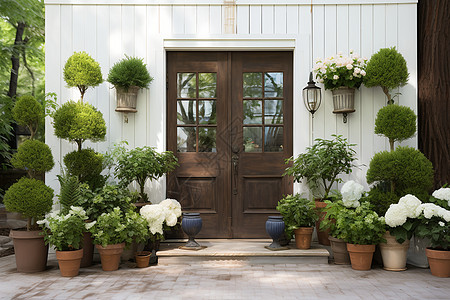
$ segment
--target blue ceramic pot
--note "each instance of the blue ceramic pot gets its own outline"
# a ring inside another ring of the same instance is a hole
[[[191,248],[202,247],[194,240],[195,236],[199,233],[202,227],[202,220],[200,216],[200,213],[183,213],[183,216],[181,226],[184,232],[188,235],[189,239],[185,246],[183,247],[188,247],[186,248],[193,247]]]
[[[269,234],[273,241],[272,244],[265,248],[267,248],[271,250],[286,249],[280,245],[279,240],[283,233],[284,233],[285,225],[284,221],[282,216],[269,216],[267,221],[266,222],[266,232]]]

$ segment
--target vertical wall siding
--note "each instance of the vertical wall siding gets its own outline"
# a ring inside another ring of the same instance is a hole
[[[128,114],[128,123],[122,113],[115,112],[115,92],[107,81],[94,89],[89,89],[85,97],[86,101],[96,106],[103,114],[107,124],[107,136],[105,142],[95,143],[86,142],[84,147],[91,147],[103,153],[115,143],[126,139],[131,147],[148,145],[155,147],[160,151],[165,149],[165,126],[166,118],[165,95],[165,52],[163,46],[163,38],[172,37],[204,38],[224,36],[228,38],[291,37],[297,38],[294,60],[294,154],[300,153],[316,138],[328,138],[333,134],[342,134],[356,145],[360,167],[349,177],[364,183],[368,165],[374,153],[386,149],[388,145],[384,138],[374,135],[374,121],[377,111],[386,104],[385,98],[380,88],[369,89],[362,87],[356,93],[356,112],[348,116],[348,122],[344,125],[341,115],[333,115],[331,91],[323,91],[323,102],[314,119],[308,118],[304,110],[301,90],[306,84],[311,66],[310,51],[313,50],[313,58],[327,57],[341,51],[345,54],[351,49],[366,57],[370,56],[380,48],[396,46],[406,59],[410,73],[410,83],[401,89],[398,103],[410,106],[417,112],[416,101],[417,97],[416,4],[373,4],[367,5],[315,5],[313,11],[313,37],[310,36],[310,5],[236,5],[236,35],[224,34],[224,6],[216,5],[46,5],[46,92],[56,92],[59,104],[80,98],[77,90],[67,88],[62,77],[62,69],[68,57],[75,51],[86,51],[100,63],[105,80],[111,66],[126,54],[143,58],[154,78],[149,89],[138,92],[137,114]],[[51,120],[47,120],[47,142],[52,148],[56,161],[62,162],[63,156],[74,149],[74,145],[61,141],[52,135]],[[47,177],[48,183],[57,190],[56,174],[60,172],[57,166]],[[162,199],[165,190],[163,182],[149,187]],[[414,138],[403,143],[415,147],[418,140]]]

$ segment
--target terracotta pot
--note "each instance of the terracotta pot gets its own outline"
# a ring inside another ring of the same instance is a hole
[[[351,244],[347,243],[347,249],[349,253],[352,269],[365,271],[371,269],[371,265],[374,251],[375,251],[375,245],[365,245]]]
[[[427,256],[430,267],[431,274],[438,277],[442,277],[445,278],[450,277],[450,250],[437,250],[429,248],[426,248],[426,256]]]
[[[44,238],[41,231],[22,231],[10,230],[10,236],[13,240],[16,261],[17,271],[20,272],[30,273],[43,271],[46,269],[48,253],[48,245],[45,245]]]
[[[349,265],[350,263],[350,259],[349,254],[347,248],[347,244],[344,240],[336,238],[329,236],[328,238],[330,242],[333,253],[334,259],[334,264],[341,265]]]
[[[60,251],[56,250],[56,257],[58,261],[59,267],[61,274],[61,276],[66,277],[73,277],[79,274],[80,265],[83,257],[83,249],[72,251]]]
[[[140,252],[136,252],[135,259],[136,259],[137,267],[140,268],[144,268],[149,266],[149,262],[151,254],[151,252],[147,251],[138,251]]]
[[[294,232],[296,245],[298,249],[310,249],[311,245],[312,234],[314,229],[313,227],[299,227],[301,228],[295,230]]]
[[[326,212],[319,212],[319,210],[324,208],[328,205],[327,204],[321,201],[316,200],[315,202],[315,206],[317,210],[319,215],[319,219],[316,223],[316,230],[319,244],[323,245],[330,246],[330,242],[328,238],[329,236],[329,229],[325,231],[320,230],[320,224],[324,218],[326,214]]]
[[[380,243],[379,245],[381,252],[383,264],[383,269],[391,271],[402,271],[406,270],[406,266],[407,254],[409,248],[410,240],[406,241],[401,244],[397,242],[394,236],[390,235],[389,230],[382,236],[388,242],[384,243]]]
[[[108,245],[105,248],[101,245],[95,245],[99,252],[100,253],[102,268],[105,271],[114,271],[118,269],[120,263],[121,257],[121,255],[125,246],[125,242],[120,244],[116,244]]]
[[[84,232],[83,235],[83,248],[82,246],[83,252],[83,256],[81,262],[81,266],[82,268],[91,266],[92,265],[94,249],[94,246],[92,238],[92,234],[89,232]]]

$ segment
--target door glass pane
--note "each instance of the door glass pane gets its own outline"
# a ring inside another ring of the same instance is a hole
[[[203,100],[199,101],[199,124],[216,124],[216,101],[212,100]]]
[[[216,73],[199,73],[199,98],[216,98]]]
[[[264,110],[265,118],[265,124],[283,124],[283,100],[265,100],[265,106]]]
[[[177,97],[180,98],[196,98],[196,73],[177,73]]]
[[[183,100],[185,101],[178,100],[177,103],[177,124],[195,124],[196,122],[196,101],[194,100]]]
[[[196,127],[178,127],[177,130],[177,151],[180,152],[195,152],[196,150]]]
[[[200,127],[199,130],[199,152],[216,152],[216,128],[214,127]]]
[[[262,96],[262,73],[258,72],[260,73],[243,73],[243,96],[244,98],[248,97],[253,98],[261,98]]]
[[[244,151],[247,152],[262,152],[262,127],[244,127],[243,129]]]
[[[283,97],[283,73],[281,72],[272,72],[268,73],[265,73],[265,97]]]
[[[269,126],[265,128],[265,152],[279,152],[283,151],[283,140],[284,142],[283,135],[283,127],[279,127]]]
[[[243,123],[246,124],[262,124],[262,101],[260,100],[243,100],[243,109],[244,119]]]

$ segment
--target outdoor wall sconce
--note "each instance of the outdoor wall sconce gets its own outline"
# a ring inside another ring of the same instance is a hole
[[[308,85],[303,89],[303,99],[306,109],[311,113],[313,118],[314,118],[314,114],[319,108],[321,104],[321,88],[316,86],[314,81],[313,80],[313,75],[311,71],[310,74]]]

